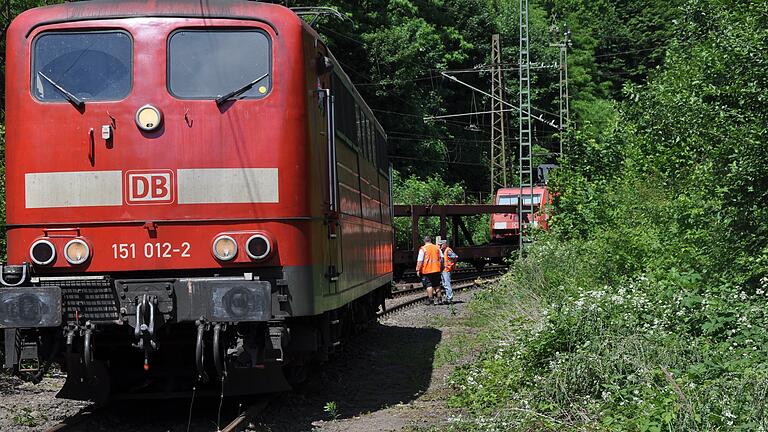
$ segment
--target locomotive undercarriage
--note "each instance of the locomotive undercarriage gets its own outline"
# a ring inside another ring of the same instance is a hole
[[[85,278],[34,278],[31,285],[60,294],[60,305],[48,305],[48,310],[61,311],[61,323],[55,327],[5,329],[5,365],[29,379],[38,381],[50,364],[57,363],[67,374],[67,381],[57,397],[72,399],[103,401],[113,398],[177,397],[189,394],[193,387],[202,393],[233,395],[283,391],[305,376],[308,366],[323,361],[340,346],[344,339],[370,322],[389,293],[389,285],[383,286],[338,309],[311,316],[293,316],[293,298],[312,296],[312,287],[293,287],[281,269],[275,268],[259,274],[198,275],[194,277],[142,279],[136,275],[104,276]]]

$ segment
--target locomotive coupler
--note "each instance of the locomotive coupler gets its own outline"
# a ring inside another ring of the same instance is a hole
[[[138,303],[136,307],[136,319],[135,336],[142,339],[139,341],[140,347],[143,343],[143,336],[148,335],[152,338],[154,337],[155,325],[155,310],[157,302],[157,298],[154,296],[149,296],[145,293],[142,298]],[[154,341],[151,342],[154,348]]]
[[[145,371],[149,369],[149,354],[157,349],[157,343],[155,339],[155,310],[157,306],[157,297],[144,294],[139,301],[137,297],[136,314],[135,312],[136,324],[134,334],[138,341],[134,346],[144,351],[144,363],[143,367]]]

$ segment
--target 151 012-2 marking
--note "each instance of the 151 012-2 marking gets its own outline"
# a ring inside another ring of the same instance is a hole
[[[191,257],[190,250],[192,245],[188,242],[182,242],[180,247],[176,247],[170,242],[149,242],[137,247],[136,243],[118,243],[112,244],[113,256],[114,259],[133,259],[137,258],[137,250],[140,258],[142,256],[147,259],[160,258],[168,258],[179,257],[184,258]]]

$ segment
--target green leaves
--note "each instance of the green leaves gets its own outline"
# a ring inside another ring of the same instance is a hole
[[[552,234],[535,245],[526,260],[517,262],[502,289],[514,300],[497,307],[537,317],[495,330],[515,342],[508,352],[495,345],[457,381],[458,399],[472,409],[489,400],[495,414],[515,425],[507,430],[539,430],[536,418],[547,417],[564,423],[557,430],[603,429],[608,430],[754,430],[768,423],[765,407],[765,387],[768,382],[768,308],[768,146],[764,145],[768,122],[768,30],[767,3],[706,0],[686,0],[678,13],[657,2],[586,2],[561,0],[549,3],[583,20],[573,26],[584,28],[595,22],[612,23],[615,34],[597,36],[595,48],[622,35],[639,35],[621,29],[659,26],[641,37],[645,41],[667,33],[659,68],[629,68],[629,58],[618,68],[639,73],[624,86],[623,101],[609,105],[583,98],[573,105],[583,117],[576,131],[570,131],[567,162],[556,172],[553,186],[559,193]],[[502,413],[515,409],[535,411],[535,415],[512,421]],[[524,295],[546,312],[528,313],[518,298]],[[621,10],[633,25],[623,27],[613,20]],[[591,74],[587,61],[577,73]],[[648,84],[634,78],[648,73]],[[668,26],[662,17],[672,17],[676,22]],[[587,17],[602,10],[606,17]],[[654,18],[641,25],[638,20]]]

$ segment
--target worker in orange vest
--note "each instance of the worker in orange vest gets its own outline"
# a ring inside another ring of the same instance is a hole
[[[458,261],[458,257],[450,247],[448,240],[447,239],[440,242],[440,247],[443,258],[444,266],[442,273],[441,272],[443,287],[445,290],[445,303],[449,304],[453,304],[453,293],[451,283],[451,272]]]
[[[437,299],[433,300],[434,290],[439,290],[441,278],[441,272],[443,268],[443,258],[441,253],[439,247],[433,244],[430,235],[423,238],[424,244],[419,250],[416,267],[416,271],[417,277],[420,277],[427,294],[427,304],[437,304]]]

